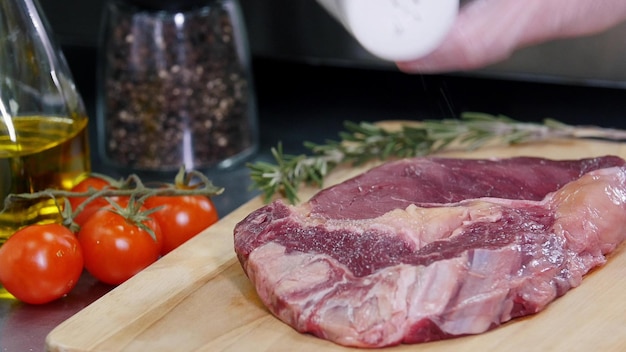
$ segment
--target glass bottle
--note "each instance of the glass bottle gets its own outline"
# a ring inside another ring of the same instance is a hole
[[[86,110],[62,53],[53,40],[49,25],[37,0],[1,0],[0,5],[0,197],[3,201],[10,193],[29,193],[49,188],[68,189],[72,187],[76,179],[90,170]],[[54,201],[49,199],[16,202],[0,214],[0,245],[19,228],[32,223],[57,221],[61,217]]]
[[[108,165],[122,171],[152,174],[178,170],[183,165],[186,169],[205,170],[228,167],[254,153],[257,148],[257,120],[246,32],[238,0],[110,0],[106,7],[101,38],[97,108],[99,157]]]

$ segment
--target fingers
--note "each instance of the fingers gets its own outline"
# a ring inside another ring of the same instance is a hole
[[[463,7],[455,23],[441,46],[425,57],[410,61],[396,63],[399,69],[406,72],[421,73],[436,73],[440,72],[475,69],[507,59],[516,49],[553,39],[585,35],[602,31],[626,19],[626,1],[620,0],[473,0]]]

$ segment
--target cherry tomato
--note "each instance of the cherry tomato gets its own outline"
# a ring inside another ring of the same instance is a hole
[[[194,195],[190,196],[155,196],[147,198],[144,204],[149,210],[158,207],[162,207],[152,214],[159,224],[163,234],[163,249],[161,253],[163,255],[168,253],[197,234],[211,225],[218,221],[218,215],[214,205],[210,198],[200,195]]]
[[[162,246],[162,234],[158,223],[152,217],[142,223],[154,233],[155,238],[147,231],[123,216],[115,212],[109,206],[93,213],[80,229],[77,236],[83,250],[86,270],[97,279],[107,284],[116,285],[125,281],[158,259]]]
[[[111,203],[104,198],[96,198],[88,203],[82,211],[73,219],[75,223],[82,227],[86,220],[96,211],[107,206]],[[73,192],[77,192],[81,193],[89,191],[90,189],[101,190],[111,184],[105,180],[98,177],[88,177],[75,185],[71,190]],[[86,197],[69,197],[68,199],[74,212],[87,198]],[[111,197],[110,200],[116,201],[120,199],[117,197]]]
[[[76,236],[67,228],[59,224],[37,224],[25,227],[19,230],[8,239],[0,249],[0,281],[5,289],[21,301],[32,304],[41,304],[53,301],[69,293],[77,284],[83,269],[83,254]]]

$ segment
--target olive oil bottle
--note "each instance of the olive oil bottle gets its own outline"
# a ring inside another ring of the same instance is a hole
[[[10,193],[24,193],[51,188],[70,189],[76,180],[90,168],[88,141],[86,129],[88,119],[84,116],[74,119],[65,117],[45,116],[19,116],[12,119],[15,134],[20,137],[17,143],[11,141],[8,134],[0,134],[0,195],[4,200]],[[51,222],[60,220],[59,210],[56,202],[52,199],[43,199],[15,201],[0,214],[0,245],[20,227],[37,222]]]
[[[80,176],[90,171],[89,146],[87,132],[87,115],[82,99],[75,86],[71,72],[60,49],[53,40],[49,25],[37,0],[0,1],[0,199],[3,202],[10,193],[31,193],[51,188],[69,189]],[[0,205],[0,246],[16,231],[23,226],[36,223],[60,221],[60,213],[55,200],[46,197],[27,201],[11,202],[9,206]],[[59,198],[58,203],[62,206],[64,201]]]

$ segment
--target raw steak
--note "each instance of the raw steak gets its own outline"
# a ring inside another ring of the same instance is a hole
[[[487,331],[513,318],[539,312],[555,299],[581,283],[583,276],[592,268],[605,263],[605,255],[614,250],[626,237],[626,167],[623,159],[608,156],[594,159],[559,161],[536,158],[520,158],[485,160],[418,158],[389,162],[343,183],[320,192],[308,202],[297,206],[289,206],[278,200],[253,212],[238,224],[234,231],[235,250],[243,268],[263,302],[273,314],[298,331],[312,334],[346,346],[375,347],[431,341]]]

